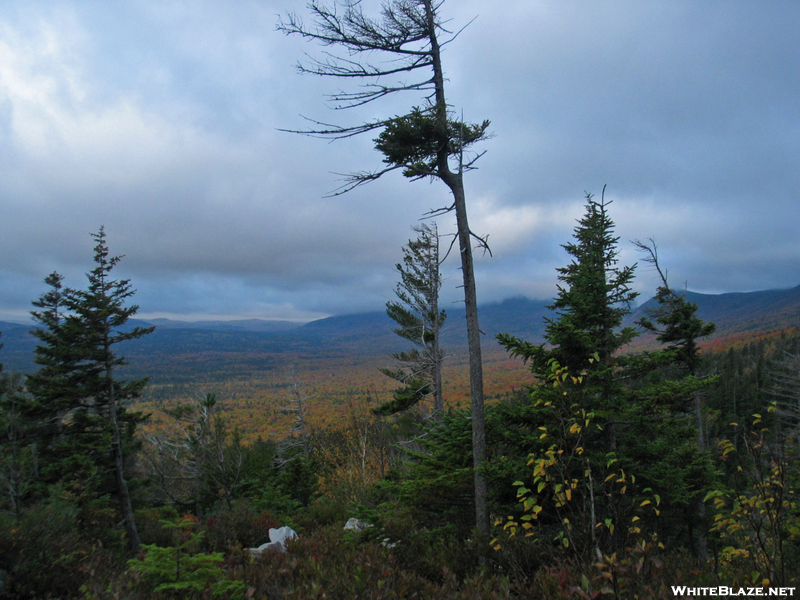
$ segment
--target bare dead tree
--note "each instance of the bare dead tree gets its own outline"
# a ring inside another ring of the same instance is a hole
[[[311,450],[306,421],[309,400],[313,398],[314,394],[307,391],[304,382],[298,378],[293,364],[288,370],[288,377],[290,381],[288,389],[288,405],[282,408],[282,412],[293,415],[293,419],[290,428],[290,439],[282,446],[283,454],[288,454],[291,458],[280,457],[278,462],[281,466],[293,458],[291,452],[287,453],[291,448],[300,447],[304,458],[308,460]]]
[[[776,410],[782,434],[786,440],[793,438],[796,444],[800,438],[800,354],[784,352],[783,356],[775,362],[769,373],[770,383],[766,391],[776,398]]]
[[[355,91],[339,91],[327,96],[336,109],[357,108],[399,92],[414,92],[422,95],[421,106],[415,106],[405,115],[373,120],[351,127],[344,127],[310,119],[312,128],[293,132],[326,138],[340,139],[371,132],[379,132],[375,142],[386,166],[376,170],[356,172],[346,176],[344,185],[333,193],[341,194],[398,169],[411,180],[435,179],[444,183],[452,193],[453,204],[431,211],[430,215],[455,212],[460,253],[468,336],[472,410],[474,478],[477,529],[486,534],[489,530],[487,484],[479,469],[486,456],[483,379],[480,336],[471,239],[476,239],[478,247],[488,248],[485,239],[474,234],[469,227],[463,176],[483,153],[466,154],[473,144],[486,138],[489,121],[472,125],[456,118],[446,99],[441,54],[444,47],[461,33],[448,31],[439,13],[443,2],[431,0],[385,0],[379,18],[365,16],[360,0],[341,0],[329,6],[317,0],[312,0],[307,7],[313,17],[313,25],[307,27],[301,17],[293,13],[280,20],[277,29],[289,35],[298,35],[326,47],[321,57],[297,66],[300,72],[361,83]]]
[[[194,506],[200,494],[206,492],[215,494],[220,491],[229,509],[243,464],[243,455],[237,431],[231,432],[222,416],[214,394],[207,394],[191,402],[164,411],[175,420],[166,432],[144,435],[148,443],[144,453],[150,465],[153,477],[163,493],[174,503],[183,506]]]

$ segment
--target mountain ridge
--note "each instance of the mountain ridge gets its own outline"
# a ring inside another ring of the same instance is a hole
[[[157,326],[153,334],[128,342],[122,352],[127,356],[151,356],[232,355],[264,356],[291,353],[318,356],[327,353],[362,355],[390,354],[404,349],[406,343],[393,333],[395,323],[382,311],[333,316],[301,324],[292,322],[249,319],[230,321],[176,321],[165,319],[131,319],[129,326]],[[800,326],[800,286],[787,289],[717,294],[707,294],[685,291],[686,299],[699,305],[698,317],[717,323],[717,330],[711,339],[736,334]],[[534,300],[519,296],[480,306],[480,321],[486,345],[492,346],[497,333],[509,333],[533,343],[542,343],[546,325],[545,318],[556,314],[545,306],[553,301]],[[10,370],[31,371],[34,367],[32,359],[36,340],[30,333],[35,324],[0,322],[1,337],[0,360]],[[442,346],[454,350],[466,347],[466,328],[463,308],[450,309],[442,334]],[[655,304],[651,299],[635,309],[625,320],[631,325]]]

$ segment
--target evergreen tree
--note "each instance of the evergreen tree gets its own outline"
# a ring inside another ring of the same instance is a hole
[[[576,372],[587,368],[593,355],[598,353],[601,363],[609,363],[615,352],[635,337],[635,329],[628,327],[619,330],[623,319],[630,311],[630,304],[638,294],[631,291],[629,285],[633,279],[635,266],[619,268],[617,245],[619,238],[613,236],[614,223],[609,217],[604,197],[599,203],[587,194],[586,212],[574,231],[575,242],[563,246],[574,259],[569,265],[558,269],[558,296],[550,308],[558,313],[558,319],[548,319],[546,334],[548,341],[558,348],[556,356],[562,366]]]
[[[658,308],[639,324],[656,333],[659,341],[668,346],[664,350],[631,356],[618,353],[636,334],[633,328],[621,326],[636,295],[630,288],[635,267],[617,267],[617,241],[605,201],[596,202],[588,195],[586,213],[575,230],[575,242],[564,246],[574,259],[569,266],[559,269],[558,296],[550,308],[557,311],[557,318],[548,319],[545,336],[552,348],[527,343],[507,335],[499,336],[501,341],[512,353],[531,361],[533,371],[541,383],[532,390],[532,404],[521,404],[508,410],[510,419],[516,426],[513,431],[527,434],[528,447],[540,453],[546,450],[536,438],[541,430],[558,431],[566,429],[541,407],[557,414],[587,414],[598,427],[582,442],[588,467],[575,466],[577,474],[589,467],[593,473],[601,473],[611,454],[626,473],[635,473],[638,491],[649,487],[662,497],[662,512],[682,526],[669,533],[674,536],[687,532],[692,545],[702,557],[705,547],[702,499],[713,479],[713,469],[692,416],[691,401],[699,402],[699,391],[710,382],[696,377],[699,358],[697,340],[714,330],[696,316],[697,307],[671,291],[664,280],[657,294]],[[558,381],[559,387],[578,380],[580,393],[572,398],[547,385],[549,371],[556,364],[563,379]],[[605,507],[605,494],[597,498],[597,510],[615,511],[614,502]]]
[[[123,442],[132,439],[136,424],[143,420],[142,414],[127,412],[123,404],[140,394],[147,380],[126,381],[117,377],[116,369],[128,363],[113,350],[118,343],[138,338],[151,332],[154,328],[126,327],[128,319],[137,312],[138,306],[124,306],[134,292],[128,280],[113,280],[110,273],[122,258],[109,256],[105,232],[102,227],[93,237],[96,242],[94,253],[95,268],[87,274],[88,286],[87,290],[62,289],[60,275],[54,273],[45,280],[52,289],[33,304],[42,310],[33,312],[34,319],[44,327],[33,332],[40,339],[35,360],[41,367],[29,380],[29,386],[48,429],[43,437],[60,461],[54,465],[63,477],[70,473],[64,469],[77,467],[99,478],[107,470],[114,474],[113,490],[120,507],[131,547],[137,551],[140,545],[127,483]]]
[[[57,458],[66,454],[76,456],[75,440],[70,444],[65,443],[65,430],[70,427],[63,422],[68,413],[80,405],[79,384],[75,367],[82,358],[74,343],[77,333],[74,329],[77,322],[66,320],[65,293],[62,283],[64,278],[55,271],[43,280],[51,288],[32,304],[39,309],[31,312],[33,320],[41,326],[31,332],[39,341],[34,351],[34,361],[40,368],[26,378],[26,386],[34,400],[30,416],[37,423],[39,442],[39,451],[42,455],[44,468],[43,475],[46,483],[53,477],[59,479],[65,472],[77,474],[81,471],[79,464],[63,464]]]
[[[499,342],[515,356],[520,356],[528,362],[539,383],[531,388],[529,401],[504,407],[499,412],[510,422],[500,434],[496,450],[504,456],[526,455],[542,457],[556,448],[570,447],[576,433],[580,434],[580,452],[566,453],[571,457],[562,464],[565,480],[576,481],[586,478],[585,494],[579,505],[592,514],[570,515],[569,523],[583,523],[588,534],[579,544],[587,558],[600,547],[595,531],[598,515],[615,515],[622,505],[607,487],[608,480],[594,482],[593,476],[607,471],[609,465],[617,460],[617,428],[624,410],[619,375],[621,360],[617,352],[636,335],[635,329],[621,326],[637,294],[630,289],[636,267],[618,267],[618,237],[613,235],[614,224],[608,213],[608,205],[603,196],[599,202],[587,193],[584,215],[574,230],[574,241],[563,246],[572,258],[570,264],[558,269],[558,293],[550,309],[556,312],[555,318],[546,318],[545,339],[549,347],[529,343],[507,334],[498,335]],[[495,474],[520,470],[519,462],[506,460],[499,466],[492,465]],[[561,513],[558,502],[547,506],[543,513],[545,520]],[[622,529],[605,542],[610,550],[621,538]],[[515,476],[521,479],[526,467]]]
[[[656,334],[658,341],[669,346],[674,354],[674,361],[684,366],[692,376],[697,376],[700,357],[698,340],[713,334],[716,324],[704,321],[697,316],[698,304],[687,301],[684,294],[678,294],[669,285],[666,273],[662,270],[658,260],[657,248],[651,239],[650,245],[637,241],[633,243],[649,256],[644,260],[653,265],[662,281],[657,290],[655,298],[657,306],[649,310],[647,315],[636,322],[646,330]]]
[[[403,263],[395,266],[401,278],[395,289],[398,300],[387,302],[387,313],[399,326],[393,331],[416,346],[413,350],[392,354],[401,367],[397,369],[380,369],[382,373],[400,382],[402,386],[394,392],[394,399],[375,410],[381,414],[392,414],[406,410],[432,394],[434,400],[433,407],[438,420],[444,411],[442,392],[441,373],[444,356],[440,346],[440,332],[446,317],[445,311],[439,309],[438,300],[441,283],[439,252],[439,235],[436,227],[425,224],[413,228],[418,235],[417,240],[410,240],[403,250]]]
[[[701,358],[698,345],[698,340],[715,332],[715,324],[704,321],[697,316],[698,305],[687,300],[683,294],[676,293],[669,285],[666,272],[660,267],[656,244],[651,240],[649,245],[638,241],[634,242],[639,249],[647,254],[646,261],[654,266],[661,280],[655,296],[656,306],[647,311],[647,315],[636,322],[645,330],[656,334],[656,339],[666,346],[662,357],[656,357],[656,362],[677,367],[683,374],[679,387],[673,387],[671,402],[673,412],[680,411],[680,401],[684,398],[692,399],[697,448],[701,454],[706,450],[702,409],[702,389],[717,379],[697,380]],[[693,531],[693,543],[696,553],[704,560],[707,556],[707,545],[705,515],[704,490],[696,487],[686,495],[694,495],[695,515],[699,523],[688,520]],[[696,470],[705,484],[709,481],[708,467],[703,466],[704,462],[700,456],[696,461],[699,466]]]
[[[520,356],[531,363],[532,370],[542,381],[546,378],[549,367],[548,360],[554,359],[572,374],[588,372],[597,384],[601,385],[603,404],[610,400],[613,371],[615,367],[615,353],[634,338],[637,332],[631,327],[621,327],[623,319],[630,311],[630,304],[639,295],[630,288],[636,266],[618,267],[618,238],[613,235],[614,224],[608,213],[609,203],[603,199],[596,201],[591,194],[587,194],[585,213],[574,230],[574,242],[563,246],[574,259],[569,265],[558,269],[558,294],[550,309],[556,311],[557,318],[546,318],[545,340],[553,347],[547,350],[544,345],[534,345],[507,334],[498,335],[501,344],[515,356]]]

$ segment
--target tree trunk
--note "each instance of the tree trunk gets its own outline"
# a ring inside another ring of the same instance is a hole
[[[708,559],[707,548],[707,535],[705,525],[706,507],[702,497],[698,496],[696,503],[696,512],[699,523],[696,529],[696,543],[698,558],[704,561]],[[705,452],[705,443],[702,418],[700,391],[695,391],[693,395],[698,447],[701,453]]]
[[[461,259],[467,325],[470,377],[475,504],[477,529],[487,535],[490,529],[487,498],[488,494],[487,483],[480,470],[486,456],[484,401],[481,346],[477,302],[469,224],[467,214],[462,171],[452,172],[449,167],[450,141],[446,100],[444,90],[444,78],[434,19],[434,10],[431,0],[426,0],[425,5],[428,23],[434,75],[433,79],[435,90],[435,112],[440,132],[440,145],[437,158],[437,170],[439,178],[446,184],[453,194]]]
[[[135,521],[129,490],[125,479],[122,446],[112,375],[113,368],[110,362],[110,345],[108,341],[108,334],[106,334],[106,373],[108,380],[108,391],[109,413],[112,425],[112,452],[118,498],[128,537],[130,548],[137,554],[141,548],[141,543]]]
[[[476,519],[476,525],[479,531],[489,534],[489,519],[487,499],[487,483],[480,471],[482,464],[486,458],[484,399],[481,345],[471,243],[463,191],[463,186],[459,191],[454,190],[462,267],[468,339],[472,422],[472,431]]]
[[[430,281],[429,286],[431,291],[430,295],[430,310],[433,317],[433,337],[432,348],[433,370],[434,400],[434,418],[437,423],[442,423],[444,412],[442,381],[442,360],[440,345],[440,335],[442,324],[440,317],[439,305],[438,301],[441,284],[439,246],[439,238],[438,229],[435,229],[435,246],[433,254],[433,261],[429,261],[428,270]]]

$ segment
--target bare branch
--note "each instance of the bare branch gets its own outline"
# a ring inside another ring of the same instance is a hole
[[[332,192],[323,196],[327,198],[339,196],[368,183],[378,179],[385,174],[402,167],[399,165],[395,165],[373,172],[360,172],[349,174],[334,173],[343,177],[345,182],[344,184]]]
[[[440,264],[442,264],[447,258],[452,250],[453,247],[455,243],[458,239],[458,235],[453,235],[453,238],[444,257],[441,259]]]
[[[374,121],[351,127],[343,127],[318,121],[301,115],[302,118],[316,125],[323,127],[323,129],[294,130],[288,129],[277,129],[281,131],[332,140],[348,138],[381,128],[386,126],[392,119],[388,119],[380,121]]]
[[[483,249],[484,253],[488,252],[490,256],[494,256],[493,255],[490,248],[488,244],[488,234],[483,237],[479,236],[470,230],[470,235],[477,240],[477,244],[476,248]]]
[[[653,238],[648,238],[649,243],[644,243],[638,240],[634,240],[632,243],[636,246],[638,250],[649,255],[642,260],[653,265],[657,272],[665,288],[670,289],[667,280],[667,273],[661,269],[658,259],[657,246]]]

